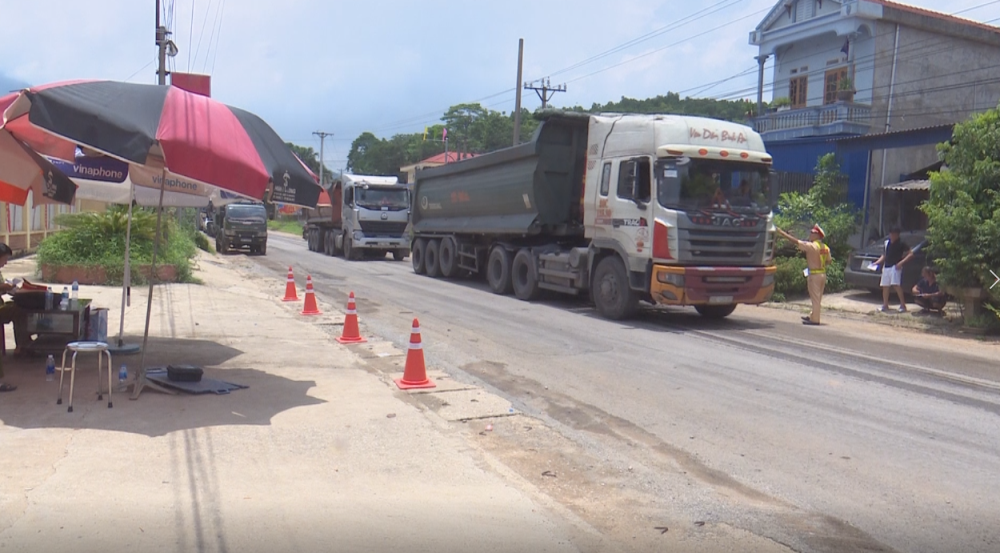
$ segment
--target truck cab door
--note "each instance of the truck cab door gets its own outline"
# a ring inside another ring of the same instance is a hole
[[[617,182],[612,203],[611,236],[630,257],[630,270],[645,270],[644,260],[650,256],[651,242],[650,220],[652,216],[651,198],[652,188],[652,169],[649,157],[640,157],[620,161]]]

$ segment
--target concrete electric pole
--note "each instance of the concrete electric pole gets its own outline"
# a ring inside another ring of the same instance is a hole
[[[548,102],[554,93],[559,92],[565,92],[566,88],[565,84],[552,87],[548,78],[537,81],[541,86],[536,86],[532,83],[524,83],[524,89],[533,90],[537,93],[542,102],[542,109],[546,108]]]
[[[167,41],[167,29],[161,25],[160,13],[161,11],[160,0],[156,0],[156,34],[155,38],[158,49],[158,67],[157,72],[159,85],[165,85],[167,72],[166,67]]]
[[[520,142],[521,112],[521,90],[523,63],[523,54],[524,42],[523,38],[519,40],[519,47],[516,89],[516,100],[514,118],[513,145],[517,146]]]
[[[325,138],[328,136],[333,136],[333,133],[329,133],[320,131],[314,131],[313,134],[320,137],[321,143],[320,153],[319,158],[319,172],[320,186],[323,187],[324,183],[323,177],[324,177],[323,171],[324,167],[324,150]]]

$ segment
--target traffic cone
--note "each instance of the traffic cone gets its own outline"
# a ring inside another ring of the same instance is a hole
[[[414,318],[413,323],[409,347],[403,377],[400,379],[394,379],[399,389],[429,388],[435,388],[437,385],[427,378],[418,320]]]
[[[286,286],[285,297],[281,300],[284,302],[299,301],[297,294],[293,273],[293,270],[291,266],[289,266],[287,281]]]
[[[318,308],[314,293],[313,284],[312,285],[311,275],[307,275],[307,280],[305,300],[302,315],[318,315],[322,313]]]
[[[341,343],[362,343],[368,341],[360,336],[354,292],[350,292],[342,335],[336,340]]]

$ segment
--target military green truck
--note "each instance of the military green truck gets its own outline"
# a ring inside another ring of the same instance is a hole
[[[216,213],[216,248],[219,253],[225,254],[233,250],[249,248],[250,253],[255,254],[266,255],[267,237],[267,212],[265,207],[262,203],[238,202],[220,207]]]

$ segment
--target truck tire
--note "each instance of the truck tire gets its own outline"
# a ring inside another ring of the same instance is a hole
[[[510,253],[502,246],[494,246],[490,252],[487,264],[486,271],[487,281],[491,289],[495,294],[504,295],[510,294],[513,291],[511,274],[512,270],[512,262]]]
[[[599,313],[606,318],[614,320],[621,320],[633,317],[638,312],[638,294],[630,288],[626,268],[621,259],[616,255],[611,255],[604,258],[598,263],[593,276],[591,296]]]
[[[422,238],[417,238],[412,244],[411,259],[412,267],[415,274],[421,275],[425,274],[425,259],[424,255],[426,250],[426,240]]]
[[[396,261],[402,261],[406,258],[408,254],[407,250],[403,249],[393,251],[393,259]]]
[[[316,246],[315,252],[325,253],[325,234],[324,230],[320,228],[316,232]]]
[[[728,305],[696,305],[695,308],[698,313],[702,316],[709,319],[722,319],[733,313],[736,308],[736,304],[732,304]]]
[[[266,256],[266,251],[267,247],[266,242],[260,246],[258,250],[259,255],[264,256]]]
[[[445,278],[453,278],[457,276],[458,269],[457,262],[457,248],[456,243],[453,237],[446,237],[441,239],[438,251],[438,263],[441,276]]]
[[[308,246],[309,251],[315,252],[317,251],[316,246],[316,241],[317,229],[309,229]]]
[[[343,243],[344,255],[345,259],[351,261],[355,261],[359,259],[359,254],[360,252],[353,247],[353,241],[351,237],[345,234],[343,239]]]
[[[326,237],[324,242],[326,247],[325,249],[326,255],[333,257],[337,255],[336,240],[336,236],[334,231],[331,229],[325,232]]]
[[[219,253],[225,255],[229,253],[228,245],[226,243],[224,239],[217,238],[216,244],[216,248]]]
[[[424,256],[425,258],[425,268],[427,276],[434,278],[440,277],[439,251],[440,245],[439,240],[429,240],[426,247]]]
[[[514,257],[511,266],[511,280],[514,293],[517,298],[526,301],[532,301],[536,299],[540,296],[541,290],[538,285],[538,277],[536,269],[534,257],[530,251],[526,248],[521,248]]]

